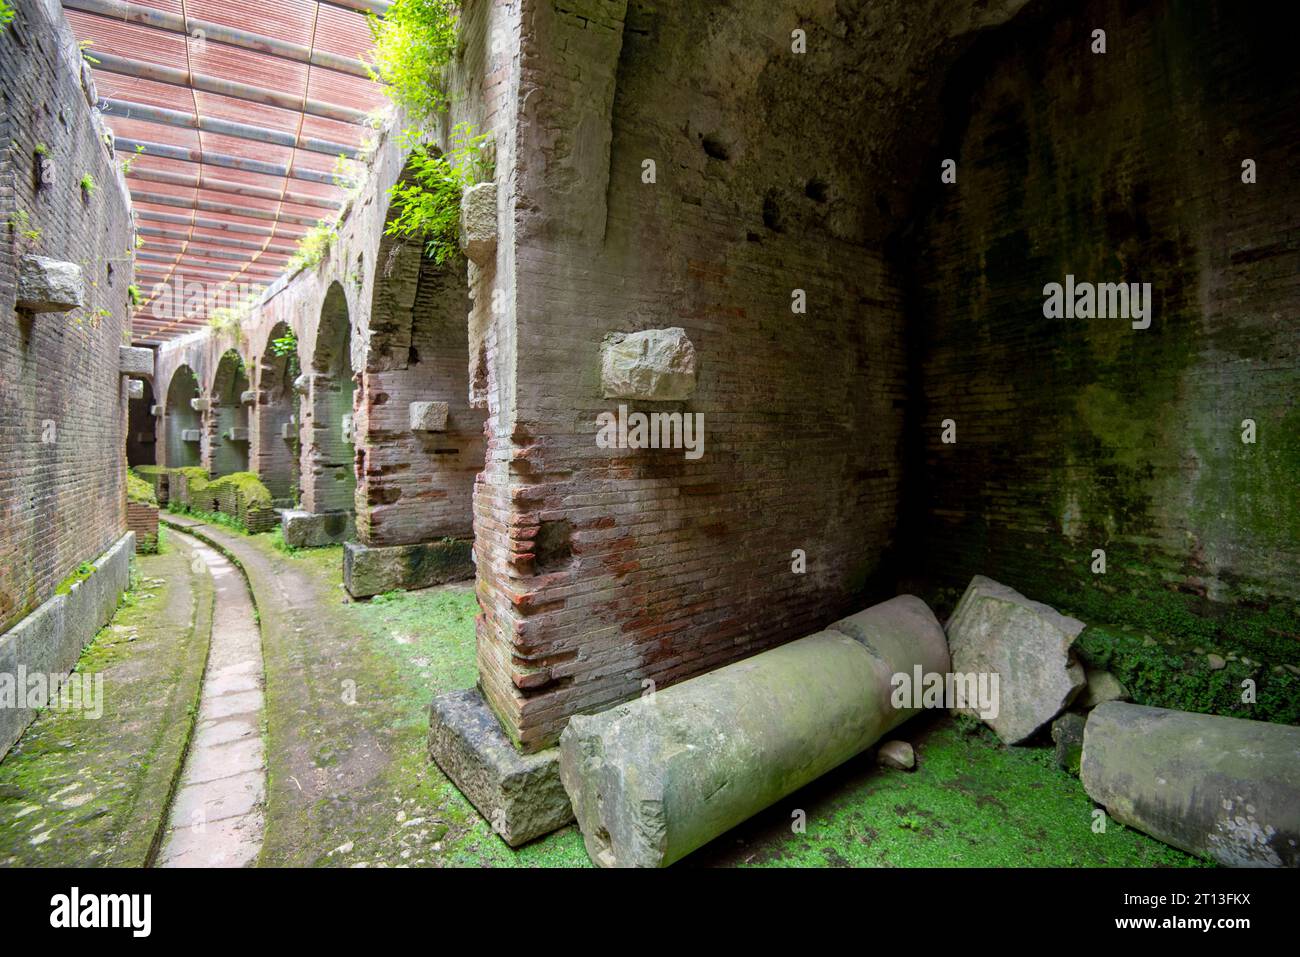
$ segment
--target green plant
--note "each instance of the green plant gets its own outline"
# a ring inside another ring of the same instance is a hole
[[[98,187],[93,177],[90,173],[84,173],[80,181],[80,187],[87,197],[93,196]]]
[[[321,220],[302,237],[295,252],[290,258],[286,268],[290,274],[305,268],[313,268],[321,263],[337,238],[337,224]]]
[[[454,128],[451,139],[452,147],[447,153],[436,153],[424,144],[416,145],[410,156],[410,176],[391,187],[390,196],[396,214],[386,228],[387,235],[425,239],[425,253],[441,265],[459,253],[460,202],[464,189],[478,181],[490,177],[492,170],[484,147],[487,135],[474,135],[471,125],[462,122]]]
[[[47,156],[49,151],[46,144],[42,142],[37,144],[34,149],[35,156]],[[0,0],[1,4],[4,0]]]
[[[94,41],[90,40],[79,41],[78,48],[84,60],[92,65],[97,65],[101,62],[86,52],[92,46]]]
[[[144,153],[145,148],[142,144],[137,144],[134,154],[120,161],[120,167],[124,176],[129,175],[134,163],[138,156]]]
[[[4,26],[11,22],[15,16],[15,11],[12,6],[8,3],[8,0],[0,0],[0,31],[2,31]]]
[[[133,283],[129,285],[127,290],[130,303],[133,307],[138,308],[141,306],[144,300],[143,294],[138,285]]]
[[[42,236],[42,231],[37,228],[31,227],[29,215],[26,210],[19,209],[10,215],[7,225],[24,239],[33,243],[39,241]]]
[[[272,353],[278,357],[287,357],[286,376],[292,382],[300,373],[300,363],[298,351],[298,340],[295,332],[290,328],[284,336],[273,339],[270,344]]]
[[[403,109],[414,122],[423,123],[446,109],[448,100],[440,82],[442,70],[456,51],[457,0],[395,0],[382,18],[371,14],[369,22],[374,44],[366,62],[373,78],[384,85],[390,100]]]

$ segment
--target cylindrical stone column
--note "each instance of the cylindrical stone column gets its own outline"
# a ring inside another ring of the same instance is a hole
[[[901,596],[841,621],[828,629],[593,716],[573,716],[561,737],[561,775],[593,861],[602,866],[663,866],[673,863],[747,818],[856,755],[915,712],[891,706],[891,678],[895,673],[947,672],[950,663],[944,633],[928,607],[914,596]]]
[[[1148,707],[1109,701],[1092,710],[1085,728],[1080,777],[1087,793],[1116,820],[1190,853],[1206,856],[1229,866],[1297,866],[1300,862],[1300,727]]]

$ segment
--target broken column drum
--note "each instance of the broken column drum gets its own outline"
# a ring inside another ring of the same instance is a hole
[[[561,775],[593,861],[602,866],[663,866],[673,863],[745,819],[863,751],[916,711],[891,706],[891,676],[920,667],[927,672],[947,672],[950,663],[944,633],[929,608],[914,596],[901,596],[833,624],[830,628],[594,716],[573,716],[561,738]]]
[[[1300,727],[1220,716],[1182,712],[1114,701],[1101,704],[1090,714],[1085,728],[1080,776],[1086,792],[1116,820],[1188,852],[1208,857],[1228,866],[1300,867]]]

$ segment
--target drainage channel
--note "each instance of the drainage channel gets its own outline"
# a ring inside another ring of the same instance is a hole
[[[196,724],[155,867],[241,867],[255,862],[263,842],[266,769],[264,742],[264,675],[259,628],[251,595],[241,571],[216,549],[190,536],[184,537],[215,582],[215,601],[210,649]],[[168,534],[182,534],[173,527]]]

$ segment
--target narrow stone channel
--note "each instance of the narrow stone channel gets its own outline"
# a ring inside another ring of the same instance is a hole
[[[195,729],[180,782],[170,809],[168,827],[155,865],[162,867],[237,867],[254,863],[263,844],[266,765],[263,736],[264,718],[264,676],[259,627],[249,590],[240,571],[223,555],[204,543],[187,537],[214,580],[216,596],[210,650]]]

